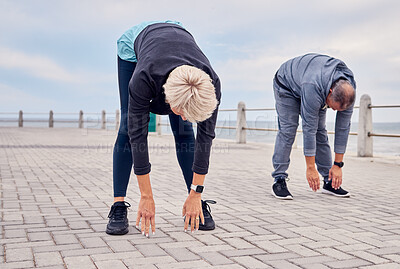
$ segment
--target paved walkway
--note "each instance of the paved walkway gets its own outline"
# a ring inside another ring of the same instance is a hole
[[[289,187],[295,199],[291,201],[278,201],[270,195],[272,146],[257,144],[238,145],[232,142],[217,140],[214,146],[209,174],[206,179],[206,191],[202,198],[217,200],[218,204],[212,206],[212,212],[218,227],[212,232],[184,233],[181,209],[186,196],[185,185],[176,160],[171,136],[150,136],[153,190],[156,204],[156,235],[148,239],[143,236],[133,227],[139,195],[136,180],[131,181],[127,200],[133,205],[130,211],[131,227],[129,234],[124,236],[109,236],[104,232],[112,199],[112,148],[115,137],[115,131],[69,129],[11,128],[0,128],[0,268],[196,268],[400,268],[400,159],[345,157],[344,186],[354,195],[348,199],[341,199],[310,191],[304,177],[304,162],[300,148],[293,151]]]

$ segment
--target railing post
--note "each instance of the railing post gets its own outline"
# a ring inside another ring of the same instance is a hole
[[[246,118],[245,103],[243,102],[239,102],[238,104],[237,113],[237,117],[236,136],[236,142],[239,143],[246,143],[246,130],[244,129],[246,126]]]
[[[161,119],[161,115],[156,115],[156,131],[157,135],[161,135],[162,133]]]
[[[120,111],[118,108],[116,111],[115,126],[115,130],[119,130],[120,120]]]
[[[360,157],[373,157],[373,138],[368,134],[372,132],[372,111],[370,107],[371,103],[371,99],[369,95],[365,94],[361,96],[360,103],[359,113],[358,132],[357,155]]]
[[[49,115],[49,128],[53,128],[54,127],[54,123],[53,112],[54,111],[50,110]]]
[[[102,129],[106,129],[106,112],[104,109],[102,112],[102,123],[101,127]]]
[[[83,118],[83,112],[84,111],[80,110],[79,115],[79,128],[83,128],[84,123]]]
[[[23,112],[21,109],[19,112],[19,116],[18,125],[19,127],[23,127]]]

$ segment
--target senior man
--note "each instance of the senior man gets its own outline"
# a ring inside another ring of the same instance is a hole
[[[272,175],[274,179],[272,187],[272,194],[279,199],[294,199],[287,187],[286,182],[288,175],[287,170],[290,163],[290,156],[298,125],[300,114],[302,119],[303,143],[306,166],[306,177],[310,187],[313,191],[317,191],[320,187],[319,171],[324,180],[322,192],[340,197],[349,197],[350,193],[341,188],[342,180],[342,168],[344,164],[343,160],[348,138],[355,97],[355,91],[356,85],[352,71],[342,61],[329,56],[310,53],[289,60],[281,65],[274,78],[273,82],[279,130],[276,138],[274,154],[272,159],[274,168]],[[327,108],[332,108],[336,112],[334,152],[335,150],[335,158],[333,163],[326,128],[326,114]]]

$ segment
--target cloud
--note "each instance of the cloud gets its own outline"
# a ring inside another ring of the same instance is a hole
[[[51,85],[53,99],[58,94],[60,100],[64,100],[66,91],[72,91],[75,99],[90,99],[93,106],[98,105],[102,99],[109,99],[117,90],[115,63],[115,40],[127,29],[137,23],[147,20],[175,19],[183,22],[210,60],[221,79],[226,107],[234,107],[238,98],[247,97],[252,104],[273,98],[271,91],[273,75],[282,63],[288,59],[309,52],[320,52],[342,59],[354,71],[358,85],[358,97],[367,92],[380,103],[390,103],[400,99],[396,84],[400,83],[400,49],[399,45],[400,19],[397,13],[400,5],[397,0],[380,0],[328,1],[310,0],[306,1],[290,0],[277,1],[261,0],[248,1],[238,0],[209,0],[190,2],[183,0],[117,0],[113,1],[103,0],[18,1],[2,0],[0,7],[0,69],[15,70],[16,74],[24,74],[25,81],[10,81],[16,78],[1,77],[2,81],[19,89],[33,88],[38,80],[28,80],[31,76],[40,79],[41,86]]]
[[[49,108],[54,105],[55,101],[45,98],[41,98],[31,94],[27,93],[27,91],[17,89],[11,86],[4,84],[0,84],[0,97],[1,95],[0,102],[1,112],[17,112],[17,110],[22,109],[37,112],[42,112],[44,108]]]
[[[0,68],[9,69],[15,69],[19,72],[23,72],[28,75],[47,80],[70,83],[86,83],[95,81],[96,82],[109,82],[115,80],[115,74],[102,74],[85,70],[75,71],[68,70],[50,58],[40,55],[30,55],[30,54],[4,47],[0,47]]]
[[[80,75],[74,74],[64,68],[49,58],[43,56],[37,55],[29,55],[29,54],[14,50],[8,48],[0,47],[0,68],[9,69],[15,69],[40,78],[58,81],[63,82],[67,82],[72,83],[82,81]]]

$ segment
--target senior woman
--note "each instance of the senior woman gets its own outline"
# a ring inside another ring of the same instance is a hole
[[[136,227],[141,229],[143,235],[149,236],[150,226],[154,235],[155,229],[155,205],[150,180],[150,166],[147,139],[148,133],[149,113],[168,115],[175,140],[177,158],[183,174],[189,194],[183,206],[182,214],[185,218],[184,230],[187,231],[189,223],[192,230],[211,230],[216,227],[210,212],[208,203],[216,203],[212,201],[201,200],[205,176],[208,172],[210,153],[216,122],[219,103],[221,96],[219,79],[207,58],[197,45],[192,35],[182,27],[181,23],[174,21],[153,21],[139,24],[125,32],[118,41],[118,72],[121,107],[121,123],[114,149],[113,170],[114,203],[110,210],[106,233],[114,235],[126,234],[129,230],[127,208],[131,206],[125,200],[132,164],[137,178],[141,194],[136,221]],[[191,122],[197,122],[197,135],[195,140]]]

